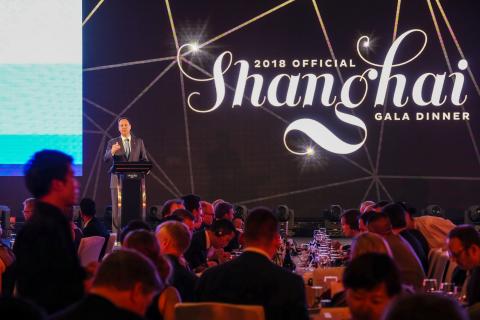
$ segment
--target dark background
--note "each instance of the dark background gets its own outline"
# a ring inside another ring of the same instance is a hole
[[[381,122],[373,119],[374,113],[383,109],[373,107],[378,80],[371,83],[367,99],[355,112],[369,127],[366,148],[344,157],[318,149],[314,160],[292,155],[283,147],[283,134],[288,123],[305,116],[325,123],[341,137],[354,144],[361,140],[358,131],[336,119],[332,107],[320,106],[318,89],[313,107],[264,107],[285,119],[286,123],[244,100],[241,107],[232,108],[233,92],[228,90],[223,104],[215,112],[200,114],[184,108],[180,72],[173,59],[96,69],[89,68],[175,56],[176,49],[165,1],[154,0],[117,0],[105,2],[84,26],[84,174],[79,179],[82,185],[81,196],[93,197],[97,201],[100,215],[110,200],[107,166],[102,161],[106,140],[117,135],[116,115],[127,116],[131,121],[134,134],[142,137],[155,165],[151,176],[147,178],[148,205],[160,204],[170,198],[193,192],[210,201],[220,198],[249,206],[288,204],[297,217],[313,218],[329,205],[338,203],[345,208],[357,206],[364,199],[405,200],[420,208],[434,203],[446,208],[450,216],[460,217],[465,207],[479,203],[480,167],[465,121],[385,122],[380,152]],[[298,0],[204,47],[192,61],[210,72],[215,58],[225,50],[232,51],[235,60],[244,59],[250,62],[251,71],[264,75],[267,84],[278,73],[332,73],[335,77],[334,95],[339,95],[340,83],[335,69],[253,69],[254,59],[278,59],[331,58],[312,1],[308,0]],[[358,38],[366,34],[373,38],[369,59],[381,63],[391,43],[397,0],[357,1],[346,0],[324,1],[316,0],[337,58],[354,59],[357,69],[341,69],[343,79],[362,72],[368,67],[356,56],[355,45]],[[194,41],[202,43],[243,23],[284,2],[261,0],[171,0],[170,5],[179,45]],[[393,71],[406,74],[408,80],[406,94],[410,96],[413,83],[421,73],[449,73],[426,1],[402,1],[397,35],[413,28],[423,29],[428,35],[428,47],[416,61]],[[476,79],[480,80],[477,0],[443,0],[442,4]],[[0,177],[0,204],[8,204],[16,214],[20,210],[20,204],[28,195],[20,177]],[[466,81],[464,89],[469,96],[464,108],[470,113],[470,123],[476,143],[480,143],[480,100],[470,77],[465,71]],[[197,83],[184,78],[185,96],[198,90],[202,97],[193,99],[196,104],[212,105],[215,98],[213,83]],[[431,1],[454,72],[460,57],[436,4]],[[411,114],[418,111],[462,111],[447,103],[441,107],[408,105],[400,111],[387,102],[387,112],[405,111]],[[420,43],[414,38],[405,43],[396,61],[410,57]],[[226,82],[234,87],[238,69],[232,68],[226,76]],[[95,7],[96,1],[84,1],[84,18]],[[444,92],[450,97],[452,83],[447,79]],[[203,76],[198,70],[188,69],[197,76]],[[300,85],[299,94],[304,92],[306,86]],[[250,96],[251,86],[247,86],[246,94]],[[307,144],[307,137],[298,137]]]

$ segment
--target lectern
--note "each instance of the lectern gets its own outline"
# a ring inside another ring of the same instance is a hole
[[[113,227],[120,230],[132,220],[145,220],[146,214],[146,196],[145,177],[149,172],[152,166],[151,162],[114,162],[110,172],[113,174],[117,174],[118,178],[117,206],[117,216],[112,218]]]

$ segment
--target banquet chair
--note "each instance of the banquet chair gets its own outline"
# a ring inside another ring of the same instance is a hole
[[[336,308],[322,308],[319,315],[314,317],[313,319],[316,320],[347,320],[351,319],[351,314],[348,307],[340,307]]]
[[[115,233],[110,233],[107,244],[105,251],[104,257],[112,252],[114,246],[117,239],[117,234]]]
[[[318,286],[322,286],[326,287],[325,281],[324,280],[325,276],[336,276],[339,282],[340,280],[341,282],[345,268],[343,267],[333,267],[323,268],[319,267],[314,270],[313,275],[313,285]]]
[[[175,320],[189,320],[193,319],[198,320],[224,319],[233,320],[264,320],[265,318],[264,310],[262,306],[246,305],[240,305],[210,302],[204,302],[200,303],[178,303],[175,307]]]
[[[78,255],[82,266],[86,266],[92,262],[98,262],[103,245],[105,241],[105,238],[100,236],[93,236],[91,237],[87,237],[81,239],[78,251]]]
[[[429,262],[428,279],[436,279],[439,284],[443,281],[443,278],[449,261],[449,257],[446,251],[440,249],[434,249],[430,250],[429,255]]]

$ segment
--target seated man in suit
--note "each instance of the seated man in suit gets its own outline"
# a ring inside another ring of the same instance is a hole
[[[177,289],[183,302],[193,301],[195,285],[198,279],[196,275],[188,269],[185,262],[182,257],[184,253],[190,245],[191,235],[187,227],[183,223],[176,221],[167,221],[158,226],[156,230],[156,237],[159,244],[161,254],[165,255],[169,260],[172,266],[172,270],[171,285]]]
[[[230,258],[230,254],[224,252],[224,249],[235,235],[235,228],[232,222],[227,220],[216,220],[210,227],[205,230],[194,233],[192,239],[190,246],[185,253],[185,257],[189,264],[190,268],[196,272],[200,272],[211,266],[224,262]]]
[[[122,249],[114,252],[106,257],[99,267],[94,279],[90,294],[79,302],[56,314],[50,319],[55,320],[82,320],[86,319],[91,320],[102,320],[106,319],[127,320],[143,319],[145,313],[155,294],[163,290],[164,286],[159,276],[153,263],[144,256],[132,250]]]
[[[234,206],[231,204],[227,202],[223,202],[218,204],[215,208],[215,220],[225,219],[233,222],[235,212],[234,210]],[[234,250],[239,249],[240,245],[239,241],[240,233],[235,227],[235,235],[230,242],[225,248],[225,251],[230,252]]]
[[[238,257],[227,263],[206,270],[201,277],[196,289],[196,296],[199,301],[212,301],[237,304],[260,305],[264,307],[267,320],[304,320],[308,319],[304,285],[302,278],[274,264],[271,259],[276,252],[279,235],[279,223],[271,211],[265,208],[255,208],[247,217],[243,236],[246,246],[245,251]]]
[[[87,198],[83,198],[80,203],[80,214],[82,221],[83,227],[82,231],[83,235],[83,238],[95,236],[105,237],[105,242],[101,251],[100,258],[102,258],[105,252],[109,237],[109,233],[103,223],[95,217],[96,211],[96,206],[94,200]]]

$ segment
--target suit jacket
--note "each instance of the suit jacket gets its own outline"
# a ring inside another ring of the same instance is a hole
[[[45,309],[50,314],[56,312],[79,300],[83,297],[83,280],[85,276],[84,270],[80,265],[74,246],[70,224],[59,208],[40,201],[35,205],[35,211],[31,218],[18,233],[14,246],[14,252],[16,256],[16,287],[20,297],[29,299]]]
[[[190,302],[194,301],[194,291],[197,280],[198,282],[198,278],[196,275],[181,264],[176,256],[171,255],[167,255],[167,256],[171,263],[172,267],[172,278],[171,285],[177,289],[181,297],[182,302]]]
[[[49,320],[104,320],[108,319],[123,320],[138,320],[143,318],[125,309],[119,308],[108,300],[98,295],[90,294],[81,301],[58,313],[52,316]]]
[[[187,260],[191,269],[193,270],[200,266],[205,265],[206,267],[207,261],[208,249],[206,246],[206,238],[205,229],[194,233],[191,241],[190,246],[184,254],[185,259]]]
[[[112,165],[115,162],[129,162],[148,161],[145,147],[142,139],[131,135],[131,139],[130,144],[131,150],[128,158],[127,158],[123,144],[121,136],[112,139],[108,141],[104,157],[104,161]],[[118,185],[118,178],[116,174],[111,174],[110,188],[116,188]],[[111,151],[112,146],[118,142],[121,147],[121,149],[112,156]]]
[[[417,238],[412,232],[413,231],[417,231],[418,233],[418,230],[406,229],[400,232],[400,236],[404,238],[410,245],[419,259],[422,265],[422,266],[425,273],[426,275],[428,271],[428,250],[426,253],[421,243]]]
[[[197,301],[211,301],[237,304],[260,305],[264,307],[267,320],[309,320],[307,309],[304,284],[302,278],[274,264],[266,257],[259,253],[247,251],[233,260],[218,266],[207,269],[202,275],[195,290]]]
[[[100,236],[105,238],[105,241],[100,254],[100,258],[102,258],[105,252],[106,247],[108,243],[109,237],[110,235],[103,223],[95,217],[93,217],[87,224],[83,229],[83,238],[95,236]]]

